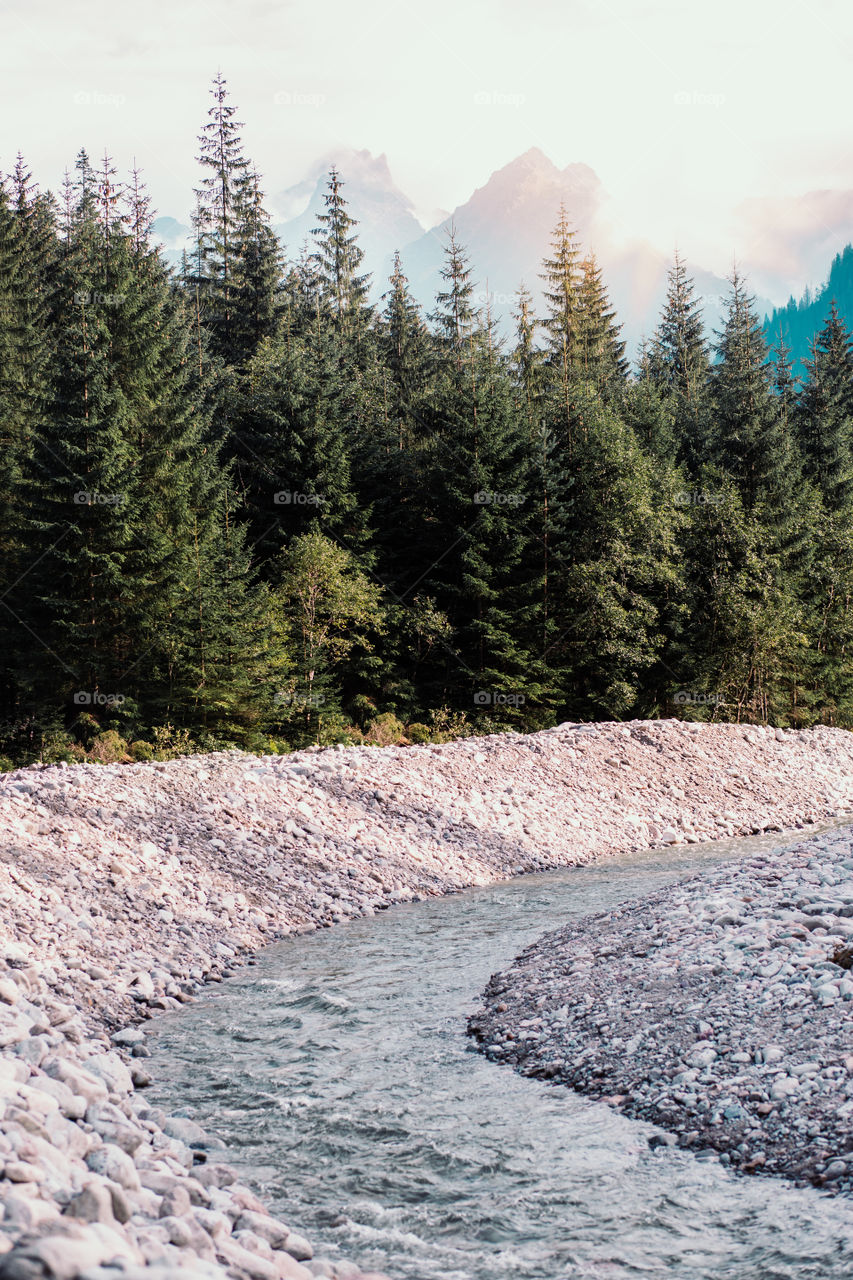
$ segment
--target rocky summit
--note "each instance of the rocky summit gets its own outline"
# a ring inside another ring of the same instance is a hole
[[[273,1218],[227,1165],[220,1145],[187,1116],[168,1116],[146,1102],[145,1020],[177,1008],[274,939],[524,872],[580,864],[609,853],[797,827],[853,810],[853,736],[827,728],[802,732],[660,721],[566,726],[528,736],[509,734],[436,746],[331,749],[264,758],[231,752],[136,765],[37,766],[0,776],[0,1280],[111,1280],[116,1274],[158,1280],[229,1276],[241,1280],[367,1280],[356,1265],[317,1258],[297,1228]],[[638,996],[633,963],[653,974],[680,944],[684,967],[679,999],[695,1005],[732,981],[732,957],[739,960],[738,982],[755,982],[766,1024],[757,1042],[699,1009],[667,1049],[660,991],[648,991],[642,1016],[625,1005],[632,1060],[649,1051],[647,1105],[695,1097],[697,1133],[721,1112],[723,1129],[744,1125],[743,1164],[785,1167],[766,1116],[794,1116],[808,1130],[824,1123],[846,1069],[830,1037],[803,1060],[811,1029],[849,1012],[847,972],[829,952],[845,941],[844,856],[795,853],[804,866],[767,863],[746,889],[708,888],[703,917],[656,901],[602,927],[595,947],[613,935],[607,957],[590,948],[582,1002],[554,1015],[560,1035],[587,1035],[578,1019],[598,981],[612,1001],[622,981]],[[843,1101],[828,1145],[814,1141],[811,1172],[841,1186],[848,1173]],[[534,1009],[526,1027],[507,1025],[498,1044],[535,1044],[546,1019]],[[803,1043],[783,1039],[777,1022],[794,1007]],[[646,955],[626,958],[620,950],[623,924]],[[704,949],[691,960],[689,927],[702,925]],[[705,1086],[735,1066],[725,1098]],[[510,1012],[504,995],[494,1016]]]

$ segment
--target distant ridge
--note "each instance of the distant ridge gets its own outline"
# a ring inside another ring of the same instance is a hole
[[[780,332],[790,349],[795,364],[795,373],[801,376],[805,373],[804,361],[810,355],[810,344],[825,323],[832,301],[836,303],[839,313],[849,327],[853,327],[853,245],[847,244],[841,253],[835,255],[826,282],[815,290],[807,287],[799,301],[792,296],[784,307],[777,308],[765,319],[764,330],[768,344],[777,345]]]

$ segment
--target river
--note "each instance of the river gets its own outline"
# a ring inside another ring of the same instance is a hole
[[[688,1280],[849,1280],[853,1266],[853,1203],[767,1178],[740,1178],[710,1159],[647,1144],[653,1127],[626,1119],[605,1105],[518,1075],[473,1052],[464,1027],[489,976],[547,930],[738,856],[784,843],[778,834],[612,858],[584,868],[527,876],[445,898],[395,908],[380,915],[278,944],[195,1004],[151,1024],[152,1103],[191,1116],[228,1143],[222,1155],[282,1218],[309,1237],[320,1255],[345,1257],[401,1280],[632,1280],[665,1277]]]

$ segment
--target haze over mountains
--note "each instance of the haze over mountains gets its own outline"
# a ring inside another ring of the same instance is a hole
[[[351,214],[359,221],[359,242],[365,253],[365,269],[373,274],[373,297],[378,300],[384,291],[394,251],[399,249],[414,294],[428,312],[434,304],[449,226],[453,224],[471,259],[479,305],[489,304],[502,330],[509,332],[516,291],[522,282],[539,298],[539,272],[561,204],[565,205],[585,252],[593,251],[600,263],[632,357],[643,337],[653,332],[665,291],[670,256],[646,240],[632,239],[628,228],[614,226],[609,216],[607,194],[594,170],[582,162],[560,169],[535,146],[493,173],[487,182],[451,212],[419,210],[395,182],[385,155],[374,156],[368,151],[342,150],[322,156],[300,184],[269,193],[276,228],[290,256],[297,256],[322,210],[328,168],[334,163],[343,177]],[[750,277],[760,313],[770,315],[776,304],[825,276],[833,253],[843,249],[853,225],[853,192],[817,192],[793,201],[745,201],[736,212],[749,255],[740,264]],[[703,301],[708,332],[719,328],[728,287],[725,278],[695,262],[688,263]],[[173,218],[158,218],[155,227],[171,259],[177,261],[190,229]]]

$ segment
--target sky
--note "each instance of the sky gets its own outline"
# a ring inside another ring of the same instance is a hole
[[[560,167],[580,160],[594,168],[608,194],[608,216],[624,235],[647,239],[667,252],[674,246],[712,270],[727,273],[734,257],[758,262],[791,252],[790,278],[804,269],[795,245],[822,226],[832,245],[853,212],[853,110],[853,8],[847,0],[705,0],[635,0],[433,0],[429,7],[382,0],[135,0],[0,0],[0,168],[9,169],[19,148],[42,183],[54,187],[82,144],[96,157],[107,148],[121,167],[142,166],[159,212],[186,220],[192,203],[197,133],[207,110],[210,79],[220,69],[239,108],[247,151],[263,174],[272,205],[329,151],[350,147],[386,153],[393,177],[427,219],[434,209],[452,209],[512,158],[536,145]]]

